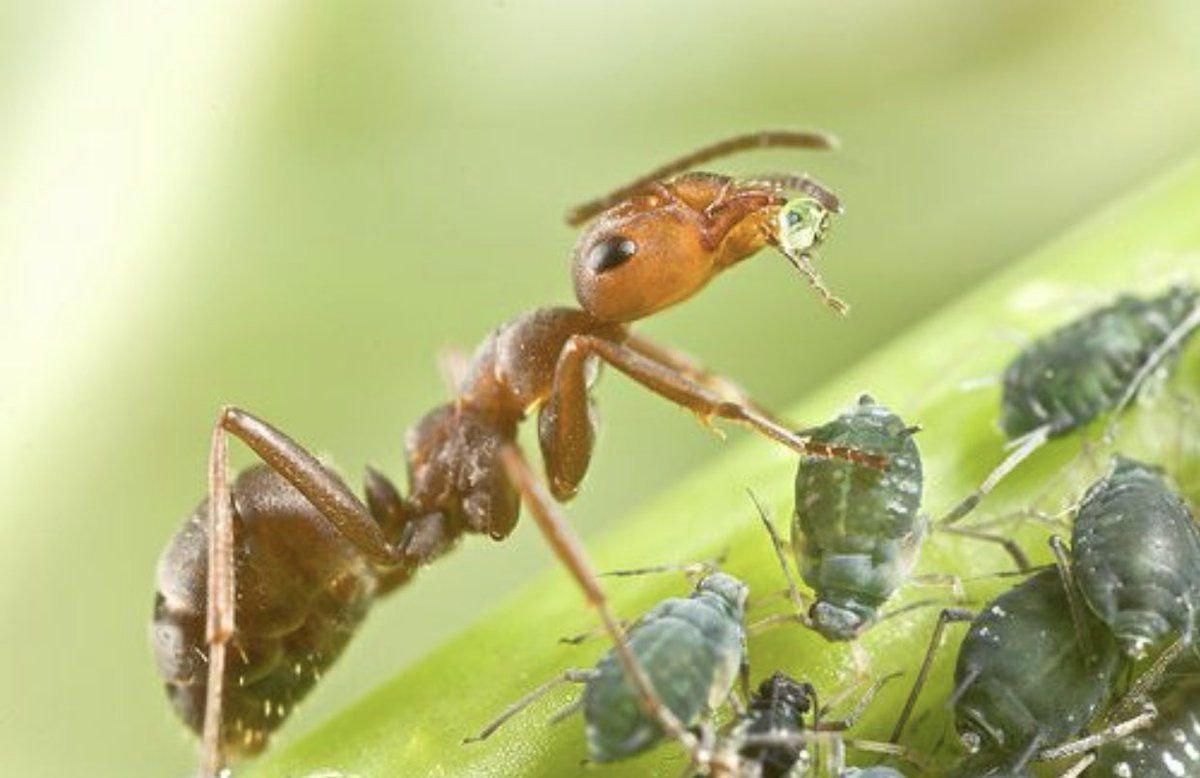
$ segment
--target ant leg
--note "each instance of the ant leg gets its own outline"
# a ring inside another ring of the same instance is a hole
[[[897,743],[915,706],[916,701],[931,669],[934,657],[940,646],[947,625],[954,622],[970,621],[976,616],[973,612],[957,608],[947,608],[940,613],[922,664],[900,715],[889,739],[890,743]]]
[[[542,697],[559,686],[566,683],[587,683],[595,674],[595,670],[585,669],[567,669],[557,676],[541,684],[505,708],[496,718],[491,721],[476,735],[463,738],[462,744],[468,744],[483,741],[489,737],[509,720]]]
[[[570,572],[582,590],[588,605],[595,609],[614,644],[615,655],[630,686],[634,689],[643,712],[657,724],[667,736],[681,743],[689,753],[695,753],[696,741],[670,709],[663,703],[644,668],[632,652],[600,586],[594,569],[581,543],[535,476],[517,448],[511,444],[506,444],[499,450],[499,457],[508,477],[525,502],[552,551]]]
[[[673,369],[641,354],[629,347],[595,336],[575,335],[568,340],[560,360],[573,358],[573,353],[581,351],[584,356],[595,355],[649,390],[674,403],[692,411],[703,419],[717,417],[744,424],[801,454],[841,459],[881,470],[886,463],[885,457],[848,446],[830,445],[799,436],[744,405],[727,401]]]
[[[232,498],[229,480],[227,434],[239,438],[276,472],[294,486],[347,539],[376,561],[394,564],[396,556],[369,512],[338,478],[323,467],[318,460],[279,430],[238,408],[224,407],[213,428],[208,471],[209,527],[206,638],[209,647],[208,674],[202,737],[201,775],[215,776],[224,766],[221,725],[227,645],[235,632],[235,598],[236,592]]]
[[[997,484],[1021,463],[1049,440],[1052,430],[1051,426],[1044,425],[1017,439],[1012,451],[987,477],[971,494],[956,505],[936,523],[940,527],[945,527],[958,521],[970,513],[988,493],[994,489]]]
[[[208,647],[208,673],[202,739],[201,775],[205,778],[214,778],[224,767],[224,754],[221,734],[226,648],[235,631],[235,576],[232,504],[227,468],[227,444],[222,429],[218,425],[212,432],[208,477],[209,505],[206,640]]]
[[[769,410],[753,399],[745,389],[732,379],[710,371],[691,355],[667,345],[656,342],[632,332],[624,344],[649,359],[675,370],[681,375],[727,399],[751,408],[765,417],[777,421]]]
[[[257,454],[262,461],[294,487],[347,539],[373,561],[383,564],[395,564],[403,560],[400,552],[388,543],[381,529],[369,510],[353,492],[315,457],[287,435],[270,424],[239,408],[229,406],[221,409],[213,436],[232,434]]]

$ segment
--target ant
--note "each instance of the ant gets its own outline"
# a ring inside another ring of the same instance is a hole
[[[851,447],[815,441],[780,424],[730,381],[706,371],[684,354],[630,332],[629,324],[690,298],[719,273],[769,246],[784,254],[834,310],[844,314],[846,306],[825,288],[810,260],[840,205],[831,191],[807,176],[773,174],[745,180],[687,169],[753,147],[829,148],[835,143],[823,133],[783,131],[739,135],[700,149],[568,214],[570,226],[591,222],[574,247],[573,281],[580,308],[538,308],[502,325],[483,341],[463,371],[453,399],[429,413],[408,431],[405,449],[410,493],[405,498],[381,472],[367,468],[364,504],[338,475],[281,430],[241,408],[223,407],[212,430],[207,495],[167,546],[157,568],[152,640],[160,673],[177,714],[202,737],[201,773],[209,777],[224,769],[228,757],[257,753],[344,647],[375,598],[405,584],[419,568],[450,550],[464,533],[481,533],[499,541],[512,532],[532,478],[516,478],[501,464],[501,452],[514,444],[519,423],[536,410],[538,439],[552,499],[562,502],[574,496],[589,464],[597,426],[589,392],[599,359],[662,397],[697,414],[707,424],[713,417],[741,423],[798,452],[882,467],[883,457]],[[230,481],[227,465],[227,439],[232,434],[262,459]]]

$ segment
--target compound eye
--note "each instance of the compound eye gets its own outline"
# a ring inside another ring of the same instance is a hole
[[[801,220],[801,215],[795,210],[790,210],[785,213],[785,219],[787,226],[792,227],[796,226]]]
[[[588,253],[586,263],[592,271],[599,274],[620,266],[630,259],[637,252],[637,244],[632,240],[618,235],[606,239],[593,246]]]

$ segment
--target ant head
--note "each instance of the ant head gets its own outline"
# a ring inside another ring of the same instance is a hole
[[[743,181],[707,173],[679,173],[697,163],[743,149],[774,146],[830,148],[833,140],[819,134],[782,132],[738,136],[689,154],[606,196],[573,209],[567,222],[576,225],[596,219],[580,238],[574,251],[573,276],[576,295],[581,307],[600,320],[618,322],[636,321],[691,297],[720,272],[769,245],[778,249],[812,284],[831,307],[843,312],[846,306],[826,291],[811,263],[811,252],[825,239],[830,215],[841,210],[834,194],[806,176],[770,175]],[[804,193],[793,200],[783,195],[790,189]]]

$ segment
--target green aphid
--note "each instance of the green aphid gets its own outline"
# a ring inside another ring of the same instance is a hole
[[[628,635],[628,643],[662,701],[686,728],[696,725],[705,711],[717,708],[725,701],[744,661],[744,609],[748,588],[735,577],[715,572],[700,581],[691,597],[665,599],[642,617]],[[612,650],[599,661],[582,697],[589,759],[600,763],[630,757],[657,744],[663,735],[657,724],[645,715]]]
[[[1076,609],[1084,622],[1077,628],[1063,580],[1057,569],[1046,569],[997,597],[972,622],[960,648],[955,673],[954,720],[963,743],[973,755],[962,771],[971,774],[1021,774],[1042,750],[1061,744],[1081,733],[1109,699],[1120,662],[1120,655],[1111,633],[1083,607]]]
[[[851,410],[829,423],[804,432],[816,441],[849,446],[882,454],[887,460],[882,471],[841,461],[803,457],[795,479],[795,510],[792,527],[793,552],[803,580],[813,589],[816,599],[807,613],[812,627],[830,640],[853,640],[876,621],[881,607],[910,575],[929,522],[920,513],[923,480],[921,458],[913,437],[914,428],[865,393]]]
[[[1082,595],[1096,615],[1111,629],[1126,656],[1137,659],[1172,635],[1192,642],[1200,619],[1200,532],[1187,506],[1157,468],[1117,455],[1108,474],[1088,489],[1076,514],[1072,538],[1072,568]]]
[[[1104,414],[1121,412],[1139,393],[1150,375],[1171,367],[1184,341],[1200,326],[1200,290],[1181,284],[1149,300],[1125,295],[1110,304],[1074,320],[1027,346],[1004,370],[1000,425],[1013,450],[977,489],[951,509],[939,524],[951,524],[967,515],[1011,471],[1049,440],[1070,433]]]
[[[1004,371],[1000,428],[1012,440],[1047,426],[1051,437],[1067,433],[1118,407],[1131,388],[1136,392],[1135,380],[1142,368],[1173,332],[1195,315],[1200,292],[1188,286],[1178,286],[1157,297],[1147,299],[1125,296],[1056,330],[1027,347]]]

